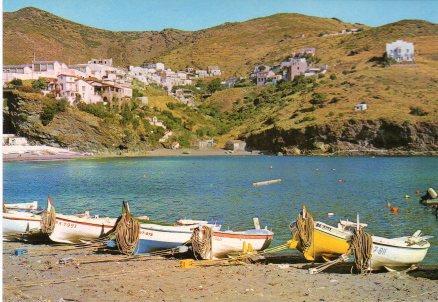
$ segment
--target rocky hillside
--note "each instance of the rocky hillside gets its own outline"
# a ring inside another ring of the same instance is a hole
[[[198,100],[199,109],[195,110],[179,104],[152,86],[138,88],[151,98],[150,112],[134,113],[139,117],[158,115],[174,128],[179,141],[186,145],[196,137],[214,137],[221,147],[229,138],[244,138],[252,148],[284,153],[347,152],[357,150],[391,150],[395,152],[419,151],[428,152],[438,150],[438,92],[438,25],[420,20],[405,20],[373,28],[357,24],[348,24],[336,19],[319,18],[294,14],[279,14],[243,22],[229,23],[196,32],[169,30],[158,32],[114,32],[90,28],[33,8],[26,8],[13,13],[4,13],[4,63],[22,63],[31,61],[34,48],[38,59],[57,59],[72,63],[85,61],[92,57],[113,57],[117,65],[142,63],[143,61],[158,60],[175,69],[190,66],[204,67],[208,65],[219,65],[224,72],[224,76],[237,75],[247,76],[256,63],[275,65],[302,47],[316,47],[316,60],[321,64],[329,64],[328,72],[324,75],[263,87],[257,87],[248,83],[232,89],[221,89],[210,96]],[[50,126],[42,126],[36,122],[38,113],[31,120],[37,132],[25,132],[23,125],[29,125],[29,121],[21,118],[29,113],[19,111],[11,115],[19,132],[44,142],[48,136],[56,142],[84,149],[88,148],[81,137],[97,142],[91,144],[100,148],[119,148],[124,137],[133,138],[129,148],[151,147],[151,143],[143,144],[140,133],[131,125],[133,136],[126,135],[124,126],[120,124],[120,111],[110,119],[86,115],[83,111],[70,107],[66,112],[57,115]],[[384,64],[385,43],[403,38],[415,44],[415,64]],[[79,128],[88,127],[83,135],[71,136],[65,123],[70,120]],[[363,29],[359,33],[324,36],[353,27]],[[364,112],[354,112],[354,106],[360,102],[366,102],[369,109]],[[26,111],[26,97],[18,95],[19,102]],[[196,94],[197,88],[191,87]]]
[[[204,129],[213,129],[220,128],[219,122],[186,106],[183,106],[160,89],[152,87],[145,87],[135,83],[134,87],[138,93],[149,97],[150,106],[143,106],[136,100],[126,103],[105,106],[101,104],[89,105],[81,103],[73,107],[66,102],[56,100],[50,96],[44,96],[38,92],[32,92],[30,87],[26,85],[12,89],[7,89],[4,93],[4,105],[3,112],[5,133],[16,133],[27,138],[32,143],[44,144],[54,146],[68,147],[74,150],[98,153],[131,152],[141,152],[152,149],[165,147],[170,148],[174,142],[178,142],[181,147],[190,147],[192,142],[198,140],[198,133],[203,133]],[[167,127],[151,125],[150,121],[154,116]],[[166,141],[161,140],[166,136]]]

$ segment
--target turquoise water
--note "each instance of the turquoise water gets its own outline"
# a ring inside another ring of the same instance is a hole
[[[252,217],[259,216],[262,226],[266,225],[275,232],[275,245],[289,238],[288,224],[296,217],[301,205],[306,204],[317,219],[335,225],[340,218],[355,219],[356,213],[360,213],[362,221],[369,224],[368,231],[376,235],[392,237],[412,234],[419,228],[426,234],[436,236],[431,241],[432,246],[425,262],[438,264],[438,220],[419,203],[415,191],[438,186],[438,158],[428,157],[330,157],[273,157],[269,156],[245,157],[178,157],[83,160],[52,162],[20,162],[4,164],[4,199],[10,202],[38,200],[43,206],[49,193],[54,200],[58,212],[67,214],[87,210],[102,215],[119,216],[123,199],[130,201],[131,211],[138,215],[147,215],[156,220],[172,221],[179,218],[207,219],[221,222],[225,228],[240,229],[252,227]],[[251,182],[280,178],[282,183],[254,188]],[[388,201],[400,208],[400,215],[392,215],[385,206]],[[328,218],[327,212],[335,213],[334,217]],[[405,194],[411,195],[411,199],[404,199]]]

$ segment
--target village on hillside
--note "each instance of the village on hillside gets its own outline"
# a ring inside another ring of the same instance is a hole
[[[198,88],[199,81],[210,79],[218,79],[222,89],[227,89],[243,82],[258,86],[274,85],[283,81],[292,81],[299,76],[308,77],[325,75],[330,67],[317,57],[317,49],[313,47],[306,47],[295,52],[282,62],[278,62],[272,66],[265,64],[256,65],[247,77],[234,77],[224,78],[220,66],[209,66],[205,69],[197,69],[189,66],[184,70],[175,71],[160,62],[148,63],[138,66],[115,67],[111,58],[90,59],[87,63],[70,65],[57,61],[41,61],[35,60],[28,64],[3,66],[3,87],[7,88],[15,85],[17,81],[32,81],[38,85],[42,94],[51,95],[59,100],[63,99],[72,105],[77,105],[81,102],[88,104],[101,104],[106,105],[116,101],[127,101],[137,98],[144,106],[148,106],[148,96],[133,96],[133,81],[138,81],[144,85],[153,85],[161,87],[169,96],[190,107],[197,106],[192,87]],[[414,43],[398,40],[391,43],[387,43],[385,53],[387,59],[395,63],[409,63],[414,62]],[[147,119],[151,125],[165,129],[163,136],[159,141],[164,144],[174,133],[166,127],[165,123],[154,116]],[[225,149],[233,151],[244,151],[246,147],[245,141],[231,140],[225,144]],[[197,147],[201,149],[214,147],[215,143],[213,138],[198,141]],[[25,140],[11,138],[6,145],[19,145],[28,144]],[[351,110],[360,111],[365,111],[369,108],[362,100]],[[180,148],[179,142],[173,142],[170,147],[174,149]],[[349,31],[342,34],[353,33],[356,31]]]

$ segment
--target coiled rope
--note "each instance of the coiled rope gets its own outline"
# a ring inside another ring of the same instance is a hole
[[[51,235],[55,227],[56,219],[56,214],[54,206],[50,206],[50,210],[45,210],[41,215],[41,232],[46,235]],[[49,204],[50,202],[50,197],[49,199]]]
[[[212,257],[211,253],[212,249],[212,237],[213,231],[211,227],[205,226],[201,226],[203,227],[196,227],[193,231],[193,233],[191,237],[191,242],[194,255],[195,259],[199,259],[197,257],[198,254],[201,258],[210,258]],[[210,255],[210,257],[207,256]]]
[[[308,250],[308,249],[311,245],[313,240],[314,228],[314,220],[312,216],[309,212],[308,213],[306,209],[303,205],[303,209],[302,211],[298,216],[296,222],[298,240],[301,246],[302,250],[303,253]]]
[[[139,240],[140,230],[140,224],[138,220],[133,217],[129,210],[129,206],[125,201],[123,204],[123,210],[122,214],[118,219],[115,225],[114,231],[117,245],[119,251],[123,254],[129,255],[133,254]]]
[[[353,234],[351,238],[351,243],[350,250],[352,250],[354,254],[355,259],[355,263],[356,269],[363,273],[369,270],[372,251],[372,237],[362,229],[356,229]]]

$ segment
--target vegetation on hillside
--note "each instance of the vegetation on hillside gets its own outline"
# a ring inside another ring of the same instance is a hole
[[[173,132],[169,142],[177,141],[185,147],[199,138],[215,137],[221,147],[227,139],[242,137],[272,129],[283,131],[329,125],[343,125],[352,121],[370,121],[385,120],[397,124],[437,123],[438,97],[436,90],[438,74],[438,25],[420,20],[406,20],[373,28],[361,25],[362,32],[325,37],[321,33],[331,33],[358,26],[333,19],[318,18],[294,14],[281,14],[240,22],[230,23],[196,32],[169,30],[158,32],[113,32],[95,29],[68,21],[36,9],[29,8],[4,15],[4,63],[26,63],[31,59],[34,44],[38,58],[62,60],[73,63],[86,61],[92,56],[113,57],[117,65],[141,63],[145,61],[162,61],[174,70],[189,66],[204,68],[209,65],[218,65],[223,71],[222,79],[231,76],[247,76],[256,64],[275,65],[303,47],[316,47],[315,64],[328,64],[328,74],[309,78],[298,77],[293,81],[258,87],[244,79],[233,88],[223,87],[219,78],[199,81],[192,86],[176,87],[192,90],[197,104],[195,108],[183,105],[156,86],[145,86],[135,81],[132,102],[118,106],[88,105],[68,106],[63,112],[48,104],[44,118],[45,125],[41,123],[42,106],[38,114],[38,129],[44,132],[62,128],[60,141],[70,143],[69,134],[61,122],[84,120],[92,135],[112,134],[109,143],[99,143],[107,148],[132,148],[157,146],[164,129],[149,128],[148,118],[155,116]],[[415,64],[398,64],[384,55],[385,43],[403,38],[415,44]],[[21,89],[20,97],[34,95],[41,88],[42,82],[26,83],[18,81],[9,84],[11,89]],[[369,109],[364,112],[354,112],[354,106],[361,102],[367,103]],[[141,106],[136,97],[148,96],[149,106]]]

